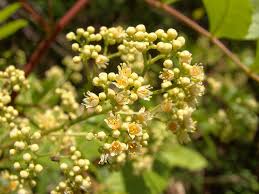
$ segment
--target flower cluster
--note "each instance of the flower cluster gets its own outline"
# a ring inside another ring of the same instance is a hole
[[[81,193],[82,191],[87,192],[89,189],[91,185],[91,181],[89,176],[87,175],[87,171],[90,163],[89,160],[82,158],[82,156],[81,152],[77,150],[75,146],[71,146],[68,151],[71,156],[71,158],[70,156],[71,162],[61,162],[60,165],[60,169],[65,178],[65,180],[60,182],[59,183],[54,190],[51,191],[51,194],[73,193]]]
[[[37,156],[36,152],[39,150],[39,146],[37,142],[41,137],[41,133],[38,131],[33,132],[30,127],[25,125],[21,125],[20,128],[16,127],[13,128],[10,132],[10,138],[14,140],[14,147],[9,150],[9,154],[14,158],[17,158],[14,156],[20,155],[22,156],[22,160],[20,160],[14,161],[13,166],[17,173],[17,179],[18,185],[20,190],[27,190],[28,188],[36,186],[37,183],[36,183],[35,179],[38,175],[43,169],[43,166],[37,162]]]
[[[43,130],[47,130],[59,127],[60,126],[66,122],[69,118],[67,114],[64,112],[60,106],[54,106],[56,107],[46,109],[44,112],[39,112],[36,114],[35,115],[35,121],[39,127],[40,128]]]
[[[12,169],[3,175],[12,185],[11,191],[17,190],[19,194],[30,193],[37,184],[37,177],[42,170],[48,168],[47,164],[44,168],[39,157],[47,157],[48,161],[58,163],[63,178],[51,192],[52,194],[65,193],[86,193],[90,191],[91,182],[88,170],[90,162],[84,158],[85,153],[79,144],[83,137],[88,141],[98,141],[99,160],[96,164],[109,164],[109,167],[117,169],[130,160],[135,174],[139,174],[152,168],[154,156],[160,149],[170,135],[178,138],[179,142],[187,142],[189,133],[195,131],[195,122],[191,114],[196,110],[198,99],[203,93],[204,89],[203,83],[204,75],[202,65],[192,64],[192,54],[183,48],[186,40],[173,29],[164,30],[160,29],[153,32],[148,32],[143,24],[124,29],[123,27],[101,27],[98,32],[94,27],[80,28],[67,34],[68,40],[73,41],[72,50],[77,54],[73,57],[66,57],[63,62],[66,67],[53,66],[46,73],[46,79],[42,81],[35,76],[29,77],[31,89],[23,93],[22,89],[28,89],[29,85],[23,72],[10,65],[4,72],[0,71],[0,128],[8,129],[6,134],[1,134],[0,139],[7,139],[1,147],[0,154],[10,158]],[[12,97],[15,92],[19,92],[17,99],[13,101]],[[82,107],[77,101],[82,98]],[[50,143],[51,147],[45,145]]]
[[[75,94],[74,89],[70,84],[66,84],[61,88],[57,88],[55,92],[60,98],[60,106],[61,106],[63,111],[70,117],[68,118],[74,119],[77,117],[78,113],[79,105],[76,100],[76,92]]]
[[[106,123],[105,130],[96,133],[90,132],[86,135],[88,140],[95,138],[99,139],[103,141],[102,152],[100,163],[104,163],[108,161],[114,161],[117,163],[124,163],[128,157],[134,160],[136,154],[141,154],[147,147],[150,136],[150,127],[153,121],[158,119],[168,124],[168,129],[176,134],[180,142],[186,142],[189,138],[188,133],[195,131],[195,122],[192,118],[192,114],[195,110],[198,99],[203,94],[204,90],[203,82],[204,76],[202,65],[192,64],[192,56],[190,52],[182,49],[185,43],[184,37],[178,35],[177,31],[171,28],[166,31],[160,29],[153,32],[147,32],[145,26],[141,24],[134,27],[129,27],[125,29],[121,27],[101,27],[98,33],[94,27],[89,27],[85,30],[81,28],[77,29],[76,33],[72,32],[67,34],[67,39],[74,42],[71,48],[79,54],[73,57],[74,63],[82,63],[95,72],[99,72],[98,76],[92,78],[93,86],[99,89],[95,91],[87,91],[83,103],[89,113],[93,111],[97,114],[106,114],[104,121]],[[115,58],[120,58],[121,62],[117,67],[118,71],[113,71],[105,72],[100,69],[111,67]],[[153,83],[154,75],[161,80],[161,84]],[[149,101],[152,100],[153,106],[145,106],[144,101]],[[143,152],[147,154],[151,152],[149,149]],[[91,63],[93,58],[94,64]]]
[[[8,104],[11,102],[11,96],[13,92],[17,92],[21,90],[23,88],[29,88],[29,86],[28,82],[25,78],[24,72],[15,68],[14,66],[8,66],[5,71],[0,71],[0,88],[1,86],[0,95],[0,120],[1,124],[9,125],[13,125],[14,123],[13,122],[18,115],[18,111],[12,106]]]

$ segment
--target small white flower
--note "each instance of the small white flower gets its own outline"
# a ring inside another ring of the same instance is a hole
[[[104,120],[108,126],[109,127],[114,130],[117,130],[121,127],[122,123],[120,118],[119,115],[115,115],[111,112],[108,118]]]
[[[150,112],[145,110],[145,107],[142,107],[139,111],[137,115],[136,114],[136,119],[137,121],[146,125],[148,121],[152,120],[152,116]]]
[[[190,75],[195,78],[201,81],[204,80],[204,73],[203,68],[202,66],[194,65],[190,70]]]
[[[118,67],[118,71],[120,76],[130,77],[132,72],[131,68],[125,63],[123,63],[119,66]]]
[[[153,92],[149,90],[153,87],[150,87],[150,85],[145,85],[143,86],[142,86],[138,88],[136,94],[137,92],[138,97],[144,99],[144,100],[148,100],[149,101],[151,97],[152,93]]]
[[[129,93],[126,91],[122,91],[124,92],[117,93],[114,98],[117,103],[122,106],[122,105],[126,105],[129,104],[130,100],[129,99]]]
[[[99,101],[99,97],[95,94],[89,91],[88,90],[87,94],[83,100],[83,106],[84,104],[86,108],[96,107],[99,103],[100,99]]]
[[[142,126],[140,124],[133,122],[134,123],[129,123],[127,127],[127,128],[129,135],[132,139],[136,137],[134,136],[138,136],[142,135]]]
[[[117,155],[121,153],[122,153],[123,150],[125,150],[126,144],[124,147],[124,144],[118,141],[113,141],[111,145],[110,152],[110,154],[112,157]]]
[[[114,85],[119,88],[122,89],[127,88],[129,84],[128,79],[128,77],[121,75],[117,75],[115,81],[117,82],[114,82]]]
[[[160,72],[159,78],[163,80],[169,81],[173,80],[174,76],[174,72],[173,71],[169,69],[163,68],[163,70],[164,71]]]

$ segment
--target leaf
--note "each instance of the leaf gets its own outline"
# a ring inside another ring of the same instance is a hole
[[[246,39],[255,39],[259,38],[259,0],[251,0],[253,5],[253,12],[252,21],[249,27],[248,32],[246,36]]]
[[[133,170],[131,166],[128,163],[127,165],[123,167],[122,174],[123,172],[123,178],[126,190],[128,194],[150,194],[149,188],[147,187],[143,178],[143,176],[138,176],[133,174]]]
[[[193,150],[180,145],[175,145],[171,147],[170,150],[166,150],[161,152],[158,158],[160,161],[165,163],[171,167],[179,167],[184,168],[195,171],[198,170],[200,170],[206,167],[207,165],[207,161],[202,155],[197,152]]]
[[[109,192],[114,193],[126,194],[125,188],[123,180],[122,174],[119,170],[118,172],[113,172],[107,177],[108,178],[104,180],[105,187],[106,186],[108,188]]]
[[[167,181],[165,179],[155,172],[151,171],[146,171],[143,176],[144,178],[145,183],[149,189],[150,190],[150,194],[158,194],[163,193],[163,192],[165,189],[167,185]]]
[[[8,6],[2,10],[0,12],[0,23],[4,21],[14,13],[20,8],[20,3],[14,3]]]
[[[252,19],[252,4],[251,0],[215,0],[217,1],[209,0],[203,0],[203,2],[207,11],[209,18],[210,25],[210,29],[211,33],[218,37],[221,37],[235,39],[242,39],[247,35],[249,27],[251,23]]]
[[[253,70],[255,72],[259,72],[259,40],[257,41],[256,56],[254,62],[250,67],[252,71]]]
[[[17,20],[10,22],[0,27],[0,40],[1,40],[13,34],[20,29],[26,26],[27,26],[28,22],[26,20],[22,19],[17,19]]]

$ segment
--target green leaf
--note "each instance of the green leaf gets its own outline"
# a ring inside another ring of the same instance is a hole
[[[211,33],[218,37],[221,37],[235,39],[242,39],[247,35],[250,24],[251,24],[253,11],[252,4],[251,0],[214,0],[216,1],[210,0],[203,0],[206,9],[209,17],[210,29]]]
[[[253,12],[252,21],[249,27],[248,32],[246,36],[246,39],[255,39],[259,38],[259,0],[251,0],[252,2],[253,8]]]
[[[107,177],[108,178],[104,180],[104,183],[106,187],[107,187],[110,193],[115,193],[126,194],[126,192],[123,180],[122,174],[119,170],[119,172],[113,172]]]
[[[26,26],[27,26],[28,22],[26,20],[22,19],[17,19],[17,20],[10,22],[0,27],[0,40],[1,40],[13,34],[20,29]]]
[[[150,190],[150,194],[158,194],[163,193],[163,192],[165,189],[167,185],[167,181],[165,179],[155,172],[151,171],[146,171],[143,176],[144,178],[145,183],[149,189]]]
[[[133,174],[133,170],[131,166],[128,163],[127,165],[123,167],[122,174],[123,172],[123,178],[126,190],[128,194],[150,194],[149,188],[146,185],[143,176],[138,176]]]
[[[193,150],[180,145],[175,145],[171,147],[170,150],[166,150],[161,152],[158,158],[160,161],[165,163],[171,167],[179,167],[184,168],[195,171],[198,170],[200,170],[206,167],[207,165],[207,161],[202,155],[197,152]]]
[[[0,23],[4,21],[14,13],[20,8],[20,3],[14,3],[8,6],[2,10],[0,12]]]

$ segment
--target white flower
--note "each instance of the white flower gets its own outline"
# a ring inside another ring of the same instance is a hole
[[[120,105],[125,105],[129,104],[130,100],[129,99],[129,95],[127,91],[122,91],[124,92],[121,92],[117,94],[116,94],[114,98],[116,102]]]
[[[138,88],[136,94],[137,92],[138,97],[144,99],[144,100],[148,100],[149,101],[151,97],[152,93],[150,90],[151,89],[150,85],[145,85],[143,86],[142,86]]]
[[[99,103],[100,99],[99,101],[99,97],[95,94],[89,91],[88,90],[87,94],[83,100],[83,106],[84,104],[86,108],[96,107]]]
[[[110,152],[110,154],[112,157],[117,155],[121,153],[122,153],[123,149],[124,151],[126,147],[127,146],[122,143],[118,141],[113,141],[111,145]]]
[[[169,69],[163,68],[163,70],[164,71],[160,72],[159,78],[164,80],[169,81],[173,80],[174,76],[174,72],[173,71]]]
[[[129,152],[132,153],[140,152],[141,144],[138,143],[134,141],[130,141],[132,142],[128,142],[127,145]]]
[[[120,118],[119,115],[116,115],[116,116],[111,112],[108,118],[104,120],[108,126],[109,127],[114,130],[117,130],[121,127],[122,123]]]
[[[103,55],[98,55],[98,56],[95,60],[96,64],[99,69],[104,68],[104,70],[107,66],[109,61],[108,57],[107,57]]]
[[[128,79],[128,77],[121,75],[117,75],[115,81],[117,82],[114,82],[114,85],[119,88],[122,89],[126,88],[129,84]]]
[[[150,112],[145,110],[145,107],[142,107],[139,111],[137,115],[136,114],[136,119],[137,121],[146,125],[147,123],[147,121],[152,120],[152,116]]]
[[[134,136],[138,136],[142,135],[142,126],[140,124],[133,122],[134,123],[129,123],[127,127],[127,128],[129,135],[132,139],[136,137]]]
[[[194,65],[190,70],[190,75],[195,78],[201,81],[204,80],[204,73],[203,68],[202,66]]]
[[[132,72],[131,68],[125,63],[123,63],[119,66],[118,67],[118,71],[120,76],[130,77],[130,76]]]

